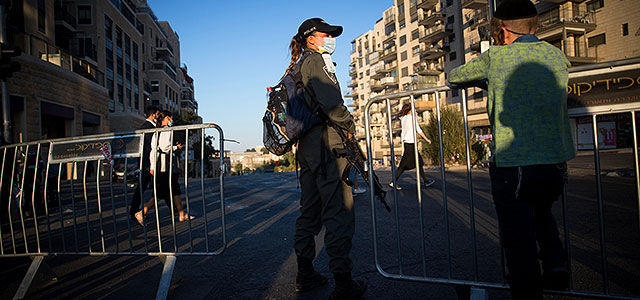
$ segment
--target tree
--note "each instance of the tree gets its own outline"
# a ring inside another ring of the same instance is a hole
[[[246,149],[245,152],[255,152],[257,151],[253,148],[249,149]]]
[[[443,143],[443,148],[445,164],[466,164],[466,156],[464,130],[464,126],[462,114],[453,107],[445,106],[441,111],[441,116]],[[427,136],[432,142],[431,144],[423,144],[423,151],[426,155],[435,164],[440,164],[439,139],[438,130],[437,115],[433,112],[430,117],[429,124],[426,128],[425,132]],[[475,134],[471,133],[469,135],[470,146],[471,164],[477,163],[485,157],[486,151],[483,145],[477,141]]]

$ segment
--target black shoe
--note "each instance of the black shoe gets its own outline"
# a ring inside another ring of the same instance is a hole
[[[328,299],[331,300],[344,300],[361,299],[364,295],[366,291],[367,287],[367,282],[363,280],[351,280],[351,283],[347,286],[341,285],[337,285],[334,291],[330,295]]]
[[[428,181],[424,181],[424,186],[425,188],[430,186],[434,184],[435,182],[435,180],[431,179],[426,180]]]
[[[303,293],[324,285],[327,284],[328,280],[327,276],[326,276],[314,271],[314,272],[308,275],[301,275],[299,272],[296,278],[296,293]]]
[[[545,270],[542,276],[543,286],[545,290],[569,290],[569,274],[567,269],[563,267],[557,267],[559,268],[554,268],[550,270]]]

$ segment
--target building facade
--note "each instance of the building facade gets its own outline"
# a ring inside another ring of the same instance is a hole
[[[393,5],[382,13],[382,18],[376,21],[372,29],[354,39],[351,43],[349,92],[344,96],[353,98],[352,106],[357,129],[356,137],[364,144],[364,107],[370,98],[379,95],[445,85],[448,71],[476,57],[489,45],[491,38],[489,0],[395,0]],[[623,59],[640,56],[640,5],[630,0],[534,0],[539,14],[539,27],[536,34],[542,40],[549,42],[563,51],[573,66]],[[379,164],[388,165],[391,161],[386,120],[387,108],[382,104],[373,104],[370,110],[373,158]],[[466,97],[469,126],[477,135],[490,134],[488,116],[486,112],[487,92],[477,88],[468,88]],[[434,95],[424,95],[415,99],[419,123],[425,125],[435,107]],[[402,153],[399,123],[396,116],[402,102],[409,101],[408,97],[390,106],[396,156]],[[455,90],[440,94],[441,105],[452,105],[461,110],[462,94]]]
[[[12,116],[13,142],[132,130],[137,129],[144,120],[144,108],[154,103],[164,109],[182,113],[186,108],[197,114],[197,104],[192,92],[189,106],[182,105],[182,83],[186,77],[190,78],[189,88],[193,91],[193,79],[180,69],[179,37],[167,22],[158,21],[145,0],[26,0],[22,1],[11,1],[4,6],[7,13],[7,34],[5,44],[23,49],[23,55],[14,59],[21,64],[21,69],[8,80]]]

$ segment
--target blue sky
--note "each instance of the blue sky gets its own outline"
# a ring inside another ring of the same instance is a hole
[[[187,65],[189,73],[195,80],[196,99],[199,105],[199,113],[207,123],[216,123],[222,127],[226,138],[238,140],[242,144],[228,143],[224,145],[227,149],[238,153],[262,144],[262,118],[266,104],[266,87],[276,84],[289,64],[288,45],[300,24],[306,19],[319,16],[329,23],[344,26],[344,33],[337,38],[337,48],[332,57],[337,64],[337,75],[344,93],[347,89],[350,43],[354,38],[373,28],[374,23],[381,17],[384,10],[393,5],[393,0],[376,1],[356,0],[302,1],[199,1],[192,0],[177,2],[173,0],[148,0],[149,5],[160,20],[166,20],[179,35],[181,44],[181,62]],[[352,102],[347,98],[346,103]]]

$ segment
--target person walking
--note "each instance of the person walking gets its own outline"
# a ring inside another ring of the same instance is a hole
[[[181,189],[178,181],[179,175],[178,161],[173,152],[184,147],[179,142],[175,145],[171,145],[173,131],[163,131],[158,134],[154,134],[151,141],[150,164],[150,171],[156,174],[156,193],[155,198],[146,202],[142,210],[136,213],[136,217],[142,218],[154,205],[154,201],[162,198],[170,209],[172,200],[179,215],[179,221],[183,222],[189,219],[192,220],[196,218],[190,215],[184,210],[181,198]],[[170,111],[164,110],[158,114],[158,126],[162,128],[173,127],[173,116]],[[170,168],[170,162],[172,167]]]
[[[142,214],[136,215],[140,211],[141,199],[142,195],[150,185],[153,174],[150,168],[150,164],[151,140],[154,133],[147,133],[143,135],[144,139],[143,144],[143,150],[141,158],[142,162],[142,167],[139,174],[140,177],[139,184],[136,188],[130,206],[130,214],[131,218],[137,220],[142,225],[143,223]],[[156,123],[160,110],[158,107],[151,105],[144,110],[147,117],[145,121],[139,129],[149,129],[156,128]]]
[[[335,73],[336,69],[331,57],[336,45],[335,37],[339,36],[344,29],[340,26],[333,26],[318,18],[311,18],[302,23],[290,43],[291,62],[286,72],[301,72],[302,80],[305,88],[304,97],[310,107],[313,102],[319,104],[319,112],[326,121],[315,125],[299,140],[297,158],[300,164],[300,180],[301,186],[300,215],[297,219],[295,228],[294,245],[298,268],[296,279],[296,291],[300,293],[308,291],[327,283],[327,277],[315,271],[313,265],[316,254],[315,236],[319,234],[323,225],[326,230],[324,243],[329,259],[329,267],[334,276],[335,288],[328,299],[360,299],[365,293],[367,285],[365,281],[351,279],[353,264],[350,254],[355,227],[355,219],[351,189],[342,181],[341,176],[347,164],[347,160],[336,156],[334,149],[344,149],[343,143],[336,130],[343,130],[351,138],[355,131],[355,126],[351,115],[344,104]],[[332,122],[334,126],[328,126],[327,122]]]
[[[395,178],[396,184],[405,170],[411,170],[416,168],[416,163],[414,145],[416,141],[416,132],[431,145],[431,141],[425,135],[417,122],[417,115],[411,116],[411,103],[404,103],[399,113],[399,115],[401,122],[401,134],[403,145],[403,153]],[[419,151],[418,154],[418,166],[421,179],[422,178],[424,186],[428,187],[434,184],[435,180],[428,178],[425,174],[423,168],[424,163]],[[388,184],[392,189],[394,186],[393,181]],[[402,190],[402,189],[398,184],[395,189]]]
[[[561,195],[567,180],[567,161],[575,157],[575,149],[570,128],[567,107],[567,87],[569,62],[562,51],[547,42],[541,41],[535,36],[538,20],[535,4],[528,0],[505,0],[497,7],[491,24],[493,38],[497,44],[470,62],[451,71],[448,81],[453,84],[464,84],[485,81],[488,88],[487,110],[490,120],[492,136],[490,166],[491,189],[508,270],[507,280],[510,286],[513,299],[543,299],[543,289],[565,289],[569,287],[566,252],[560,239],[556,222],[551,211],[552,205]]]

